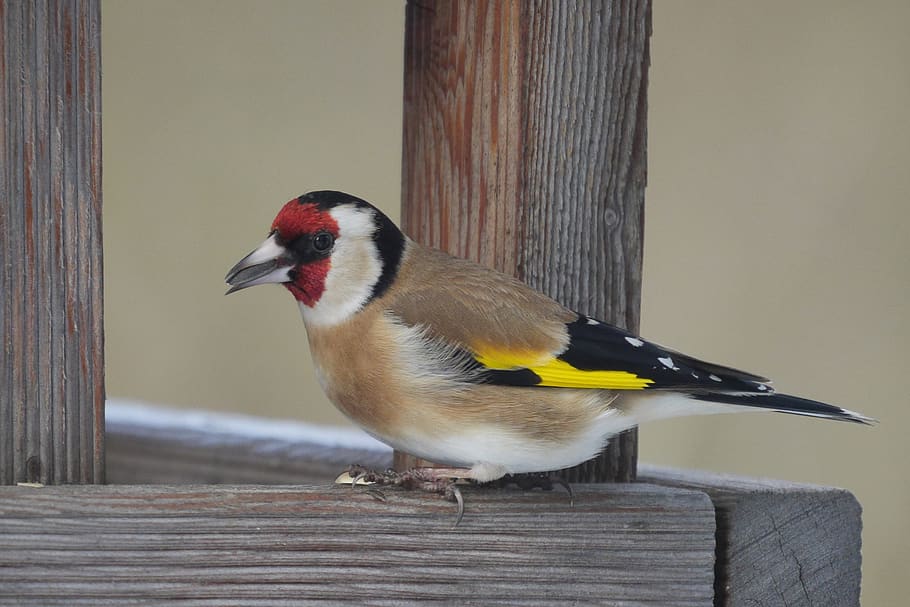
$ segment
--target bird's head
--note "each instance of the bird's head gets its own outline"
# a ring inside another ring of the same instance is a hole
[[[366,201],[341,192],[331,191],[318,191],[305,194],[285,204],[274,220],[268,238],[256,249],[237,263],[228,273],[225,280],[230,285],[229,294],[248,287],[270,283],[282,283],[299,303],[304,319],[308,323],[327,325],[343,321],[386,290],[394,279],[405,247],[405,237],[389,218]]]

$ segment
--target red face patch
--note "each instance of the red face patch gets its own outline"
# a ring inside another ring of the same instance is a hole
[[[330,214],[313,203],[301,203],[294,199],[285,204],[276,217],[272,225],[272,229],[283,243],[290,244],[302,235],[313,235],[320,232],[327,232],[337,239],[339,232],[338,224]],[[299,263],[294,269],[294,281],[283,283],[297,300],[310,307],[314,306],[320,299],[325,290],[325,280],[331,266],[331,258],[321,258],[311,261]]]
[[[325,291],[325,280],[331,265],[329,258],[318,261],[299,265],[296,271],[296,277],[293,281],[282,284],[292,293],[296,300],[310,307],[314,307]]]
[[[272,230],[277,231],[281,239],[287,242],[291,241],[303,234],[313,234],[319,231],[325,231],[331,233],[333,237],[338,238],[338,224],[330,214],[312,203],[300,203],[296,198],[285,204],[277,215],[272,225]]]

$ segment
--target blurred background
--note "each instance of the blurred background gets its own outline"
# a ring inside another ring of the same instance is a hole
[[[905,438],[910,414],[905,377],[910,371],[910,34],[910,3],[901,0],[860,3],[824,0],[747,2],[655,0],[650,83],[649,152],[642,329],[645,336],[694,355],[771,376],[780,390],[835,403],[882,419],[875,429],[779,415],[739,415],[660,422],[640,430],[642,461],[845,487],[864,505],[864,604],[901,605],[910,552],[910,449]],[[292,298],[280,287],[255,289],[224,299],[226,269],[261,241],[281,203],[310,189],[337,188],[368,198],[397,219],[400,193],[403,1],[118,1],[103,4],[103,47],[105,287],[108,395],[188,408],[204,408],[337,425],[349,424],[320,393],[311,369],[303,326]]]

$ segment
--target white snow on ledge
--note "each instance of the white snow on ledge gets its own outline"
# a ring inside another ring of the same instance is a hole
[[[270,440],[278,442],[318,444],[328,447],[374,451],[391,451],[391,448],[358,429],[310,424],[294,420],[277,420],[240,414],[188,409],[180,409],[124,399],[108,399],[105,404],[105,422],[112,430],[119,425],[141,427],[150,430],[180,429],[184,431],[255,440]]]

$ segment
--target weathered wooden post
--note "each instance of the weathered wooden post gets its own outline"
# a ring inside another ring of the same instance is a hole
[[[0,0],[0,237],[0,357],[0,485],[27,481],[47,484],[103,482],[104,460],[103,439],[104,417],[101,232],[100,5],[98,0]]]
[[[408,2],[406,16],[402,221],[406,232],[419,241],[480,262],[516,276],[576,310],[636,331],[639,323],[644,189],[646,181],[646,109],[651,13],[650,0],[587,0],[578,2],[503,0],[447,0],[432,3]],[[630,431],[612,442],[600,457],[564,473],[572,481],[633,480],[636,466],[636,431]],[[413,457],[396,454],[396,467],[414,465]]]

